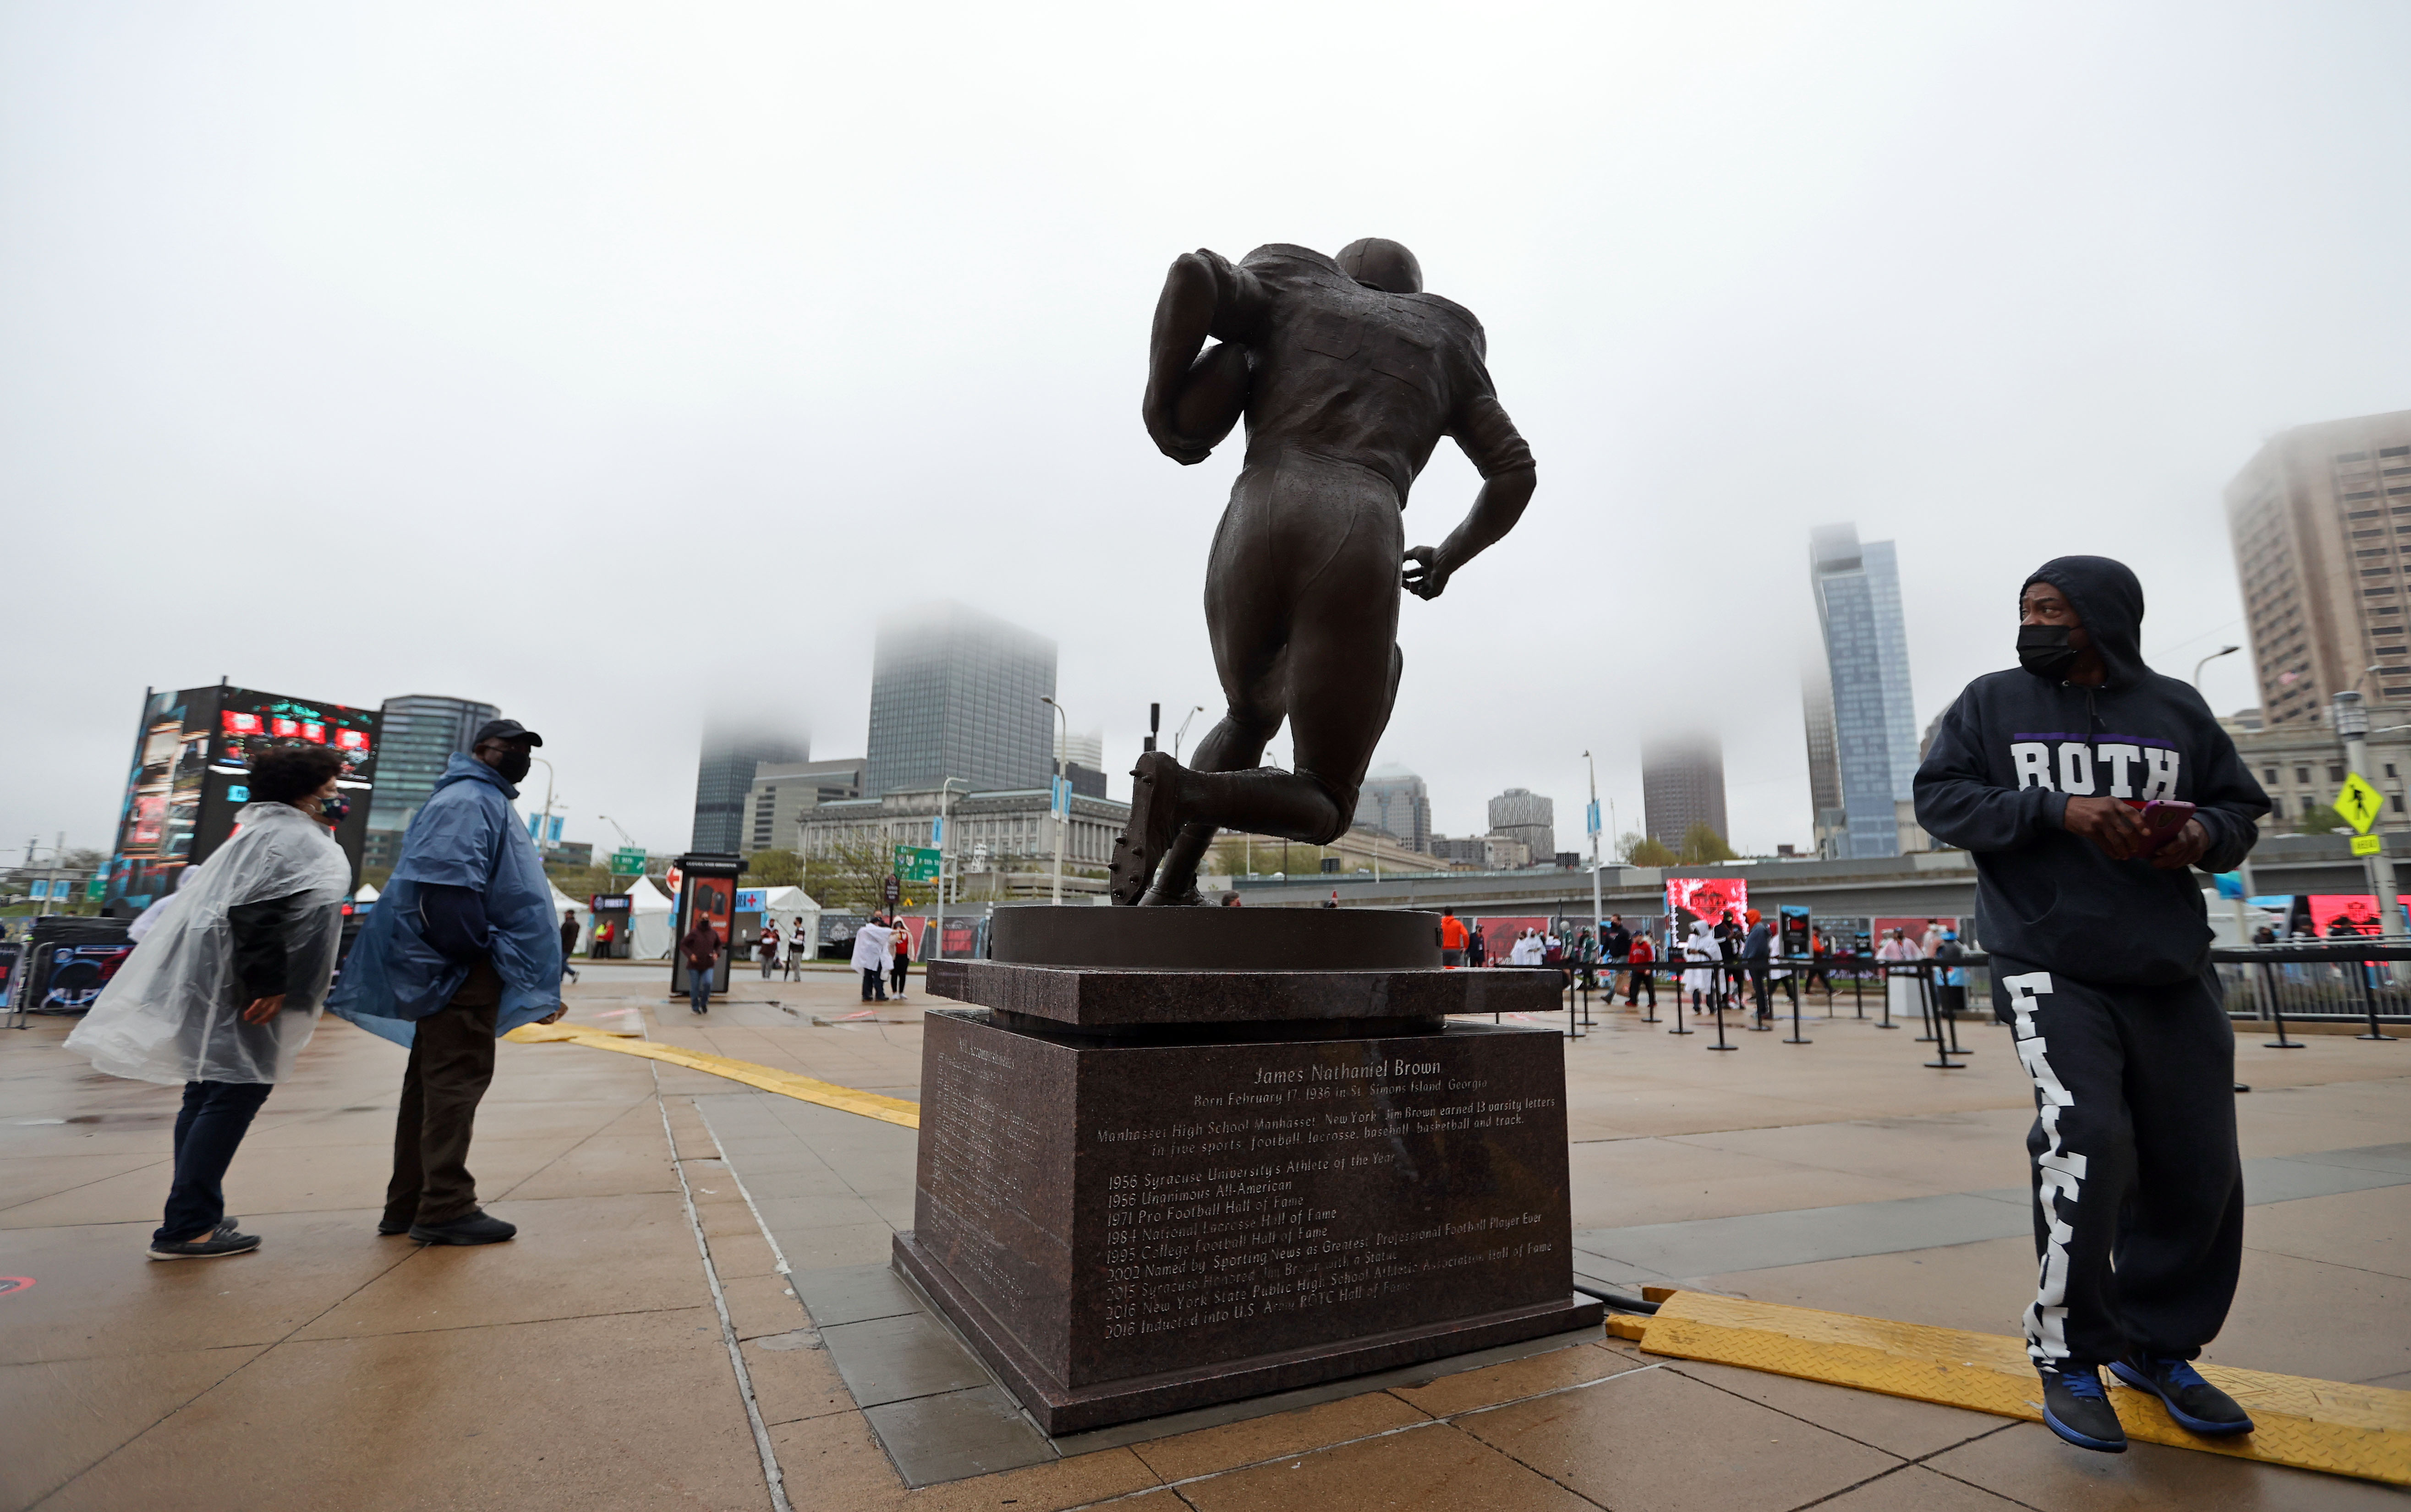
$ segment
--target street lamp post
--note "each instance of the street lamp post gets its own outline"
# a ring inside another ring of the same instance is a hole
[[[1181,724],[1176,731],[1172,753],[1176,761],[1178,759],[1183,737],[1195,714],[1204,711],[1204,705],[1194,706],[1183,720]]]
[[[946,858],[950,845],[948,815],[952,785],[959,781],[968,789],[968,780],[950,777],[942,781],[938,840],[941,856],[934,911],[934,939],[924,952],[925,960],[942,958],[944,913],[946,897]]]
[[[548,779],[546,799],[534,837],[540,860],[545,848],[546,836],[554,802],[555,772],[552,763],[544,758],[531,756],[532,761],[546,767]]]
[[[1589,778],[1589,801],[1586,812],[1586,821],[1592,847],[1591,876],[1594,911],[1592,938],[1595,944],[1601,939],[1603,928],[1603,909],[1601,873],[1600,807],[1597,794],[1595,757],[1586,749],[1583,754],[1588,766]]]
[[[1061,808],[1058,819],[1052,890],[1052,905],[1059,906],[1061,901],[1062,871],[1065,843],[1071,816],[1069,801],[1064,790],[1064,764],[1065,748],[1068,742],[1068,716],[1062,705],[1050,696],[1042,695],[1042,702],[1053,708],[1059,717],[1059,733],[1056,751],[1055,789],[1050,792],[1050,810],[1060,803]]]
[[[2200,659],[2197,663],[2191,680],[2198,690],[2200,674],[2209,662],[2232,654],[2241,649],[2239,646],[2229,645]]]

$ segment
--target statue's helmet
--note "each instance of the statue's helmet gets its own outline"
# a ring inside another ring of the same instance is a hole
[[[1341,250],[1337,259],[1342,270],[1357,283],[1383,292],[1406,294],[1422,293],[1424,286],[1419,262],[1410,251],[1394,240],[1367,238],[1355,240]]]

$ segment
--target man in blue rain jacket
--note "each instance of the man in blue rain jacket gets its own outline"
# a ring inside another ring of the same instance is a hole
[[[428,1243],[479,1244],[513,1238],[516,1226],[482,1212],[466,1161],[476,1109],[493,1075],[496,1038],[521,1025],[561,1018],[562,948],[548,884],[534,845],[510,808],[542,738],[513,720],[496,719],[481,726],[469,755],[455,754],[405,835],[402,856],[343,967],[329,1010],[411,1050],[399,1109],[393,1173],[378,1231]]]

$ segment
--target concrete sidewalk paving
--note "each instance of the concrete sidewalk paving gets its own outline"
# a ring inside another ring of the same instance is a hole
[[[504,1045],[473,1160],[488,1200],[523,1237],[489,1249],[428,1249],[373,1236],[402,1061],[393,1047],[331,1022],[266,1107],[227,1183],[231,1205],[268,1243],[255,1257],[161,1265],[141,1258],[163,1195],[176,1091],[104,1079],[56,1049],[61,1020],[0,1041],[0,1271],[36,1283],[0,1298],[0,1507],[771,1507],[755,1418],[794,1507],[1213,1508],[1439,1506],[1585,1508],[2404,1506],[2384,1488],[2144,1445],[2118,1459],[2067,1450],[2030,1424],[1706,1364],[1658,1361],[1598,1336],[1515,1359],[1446,1363],[1229,1414],[1046,1442],[886,1273],[887,1237],[911,1222],[913,1132],[775,1097],[694,1071],[569,1045]],[[1619,1014],[1568,1050],[1577,1229],[1658,1234],[1666,1264],[1721,1266],[1700,1283],[1718,1292],[2006,1332],[2032,1283],[2032,1245],[2019,1233],[1968,1240],[1915,1215],[2017,1209],[2027,1093],[2000,1040],[1973,1029],[1971,1071],[1923,1071],[1927,1048],[1848,1019],[1810,1018],[1811,1047],[1740,1033],[1743,1054],[1716,1056]],[[2411,1080],[2382,1047],[2338,1038],[2295,1053],[2243,1051],[2245,1155],[2293,1185],[2251,1211],[2244,1289],[2215,1359],[2333,1379],[2411,1384],[2411,1193],[2389,1147],[2411,1138]],[[572,988],[573,1017],[872,1091],[915,1095],[919,992],[863,1021],[854,978],[765,983],[740,971],[733,998],[702,1019],[667,1001],[665,972],[615,967]],[[1853,1214],[1885,1213],[1886,1251],[1846,1243]]]

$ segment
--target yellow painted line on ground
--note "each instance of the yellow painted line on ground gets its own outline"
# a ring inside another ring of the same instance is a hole
[[[917,1103],[843,1086],[755,1064],[641,1039],[632,1033],[565,1024],[527,1025],[512,1030],[504,1038],[522,1043],[566,1042],[641,1056],[719,1076],[801,1100],[911,1128],[919,1127]]]
[[[1677,1291],[1649,1319],[1615,1319],[1620,1336],[1632,1337],[1649,1353],[1727,1364],[2039,1422],[2040,1387],[2022,1339]],[[2255,1418],[2256,1432],[2236,1439],[2196,1437],[2175,1424],[2155,1397],[2125,1387],[2103,1372],[2121,1421],[2131,1439],[2402,1485],[2411,1485],[2411,1392],[2203,1364],[2199,1373],[2236,1399]]]

